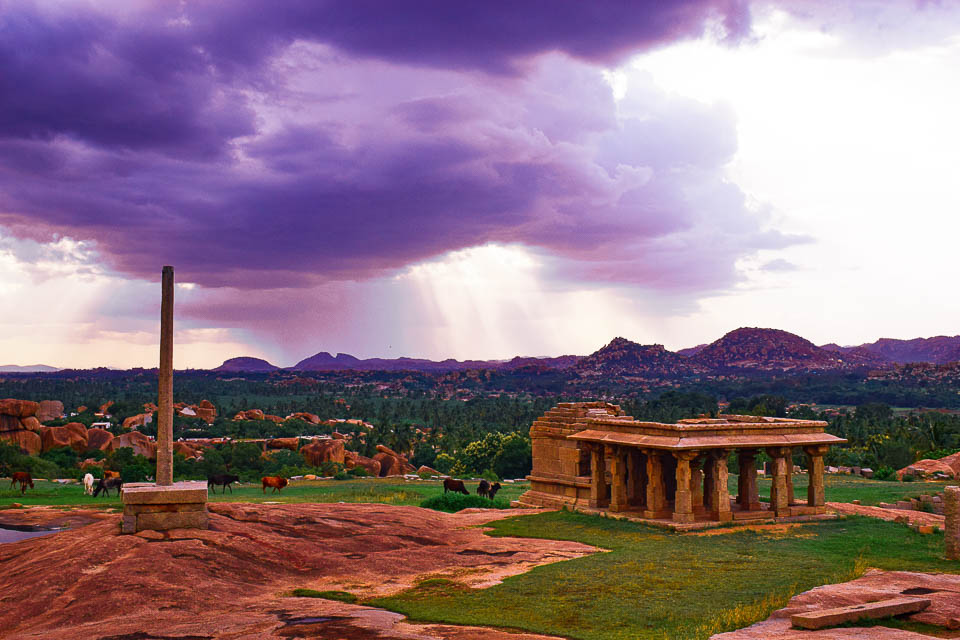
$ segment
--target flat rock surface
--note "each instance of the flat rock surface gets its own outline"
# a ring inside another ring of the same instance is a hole
[[[945,519],[943,515],[914,510],[888,509],[874,506],[856,505],[849,503],[841,503],[829,502],[825,504],[830,509],[842,515],[861,515],[873,517],[893,522],[897,517],[907,516],[910,525],[934,525],[943,529]]]
[[[0,639],[151,640],[155,638],[208,639],[284,638],[411,639],[543,640],[544,636],[446,625],[421,625],[404,622],[402,616],[376,609],[320,599],[284,597],[293,588],[345,590],[362,597],[398,592],[425,577],[443,577],[474,586],[485,586],[538,565],[586,555],[597,549],[573,542],[487,537],[476,525],[518,513],[494,510],[458,515],[408,507],[373,504],[263,504],[219,503],[210,504],[210,530],[177,530],[120,536],[118,514],[51,536],[0,545]]]
[[[813,631],[791,628],[790,616],[802,612],[842,607],[898,597],[915,595],[931,600],[931,605],[922,612],[908,616],[909,620],[947,627],[952,619],[960,618],[960,575],[904,572],[890,572],[870,570],[862,577],[848,582],[822,586],[800,594],[791,599],[786,607],[775,612],[766,620],[740,630],[712,636],[712,640],[785,640],[868,639],[889,640],[930,639],[928,635],[880,626],[861,628],[832,628]]]

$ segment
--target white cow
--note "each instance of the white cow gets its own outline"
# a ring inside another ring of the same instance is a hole
[[[94,478],[92,474],[88,473],[83,477],[84,493],[87,495],[92,495],[94,487]]]

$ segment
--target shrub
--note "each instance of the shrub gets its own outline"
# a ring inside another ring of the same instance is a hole
[[[490,508],[505,509],[509,508],[509,501],[503,498],[498,498],[492,501],[486,498],[475,495],[465,495],[458,493],[448,493],[437,496],[422,501],[419,506],[425,508],[452,513],[468,508]]]
[[[350,475],[346,472],[341,470],[334,474],[333,479],[336,480],[346,480],[350,478]]]
[[[354,477],[367,477],[369,474],[366,469],[360,466],[356,466],[351,469],[347,470],[348,474]]]
[[[896,476],[896,472],[892,467],[882,466],[876,470],[873,475],[873,479],[884,481],[894,480]]]

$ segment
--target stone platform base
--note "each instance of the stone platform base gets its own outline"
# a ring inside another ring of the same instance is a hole
[[[128,483],[122,487],[122,500],[124,507],[121,528],[122,533],[134,533],[145,530],[161,531],[170,529],[185,528],[207,529],[209,520],[206,506],[207,500],[207,481],[185,481],[166,486],[160,486],[153,483]]]

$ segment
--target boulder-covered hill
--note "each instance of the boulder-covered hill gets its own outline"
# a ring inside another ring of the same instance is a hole
[[[917,338],[909,340],[882,338],[872,343],[866,343],[858,346],[842,347],[834,345],[824,345],[824,348],[835,346],[838,351],[845,354],[853,352],[869,353],[882,361],[901,364],[917,362],[924,362],[936,364],[945,364],[951,362],[960,361],[960,336],[936,336],[928,338]]]
[[[338,353],[335,357],[328,352],[320,352],[297,363],[290,370],[307,371],[332,371],[351,370],[374,371],[414,371],[442,373],[472,369],[512,370],[531,365],[557,369],[565,369],[574,365],[580,357],[570,355],[555,357],[516,357],[507,361],[492,360],[488,361],[472,360],[459,361],[454,359],[446,359],[441,361],[404,357],[392,359],[380,358],[360,359],[345,353]]]
[[[686,375],[693,372],[689,359],[667,350],[660,344],[642,345],[617,336],[608,344],[592,354],[579,360],[575,366],[575,370],[582,375],[628,375],[665,378]]]
[[[740,328],[730,332],[702,349],[690,358],[691,362],[710,369],[719,370],[732,368],[762,371],[777,370],[785,371],[796,370],[817,370],[841,368],[846,364],[842,355],[818,347],[806,339],[783,330],[759,328]]]
[[[265,360],[253,357],[236,357],[224,361],[222,365],[214,369],[214,371],[221,372],[269,372],[279,370],[279,367],[273,365]]]

